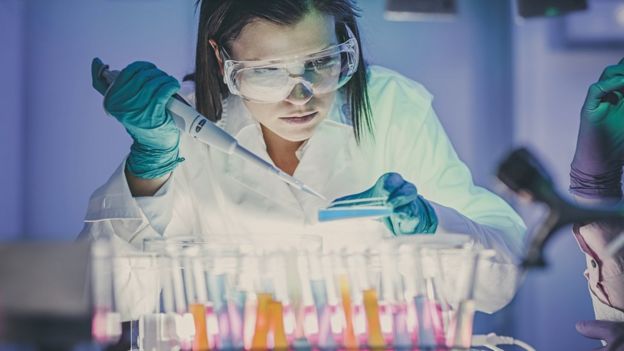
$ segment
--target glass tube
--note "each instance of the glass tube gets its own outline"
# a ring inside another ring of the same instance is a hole
[[[114,304],[114,294],[115,290],[114,286],[113,269],[113,249],[110,237],[101,234],[93,243],[91,247],[91,256],[92,268],[91,273],[93,292],[94,313],[92,321],[92,336],[94,341],[101,345],[112,344],[118,341],[121,335],[121,316]]]

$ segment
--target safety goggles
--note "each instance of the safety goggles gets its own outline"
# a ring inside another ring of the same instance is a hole
[[[295,56],[287,58],[256,61],[241,61],[231,60],[225,51],[223,51],[225,60],[224,65],[224,81],[232,94],[237,95],[251,101],[265,103],[274,103],[286,99],[296,86],[304,96],[318,95],[334,91],[346,84],[356,71],[359,61],[359,50],[357,41],[347,25],[348,39],[344,42],[315,53],[302,56]]]

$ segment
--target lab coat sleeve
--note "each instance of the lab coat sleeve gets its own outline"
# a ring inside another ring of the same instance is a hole
[[[161,237],[163,233],[156,230],[160,227],[165,228],[171,216],[172,198],[172,190],[173,174],[167,182],[157,193],[155,199],[139,198],[134,198],[131,193],[124,173],[125,161],[117,169],[105,184],[96,190],[90,199],[85,220],[85,225],[79,237],[93,239],[104,232],[109,235],[117,237],[131,244],[135,249],[140,250],[144,239]],[[109,222],[110,226],[95,226],[89,224],[99,222]],[[156,226],[151,224],[156,222]]]
[[[154,312],[158,302],[158,273],[156,263],[140,255],[144,239],[161,237],[161,235],[150,222],[149,216],[158,223],[160,217],[165,210],[158,213],[157,206],[164,207],[162,202],[170,202],[171,184],[159,191],[160,195],[151,202],[145,201],[141,202],[132,197],[124,174],[125,162],[116,170],[107,183],[95,191],[90,200],[83,228],[79,236],[81,240],[94,240],[101,236],[109,237],[115,257],[111,262],[113,269],[116,310],[121,314],[123,320],[137,320],[141,315]]]
[[[479,262],[478,281],[475,293],[476,308],[485,312],[493,312],[505,306],[514,296],[521,272],[516,265],[523,250],[523,243],[526,228],[522,220],[509,205],[500,198],[487,190],[474,185],[469,170],[456,154],[431,105],[431,95],[419,84],[404,78],[391,80],[384,84],[383,91],[394,99],[381,112],[391,116],[388,126],[382,126],[382,130],[387,128],[387,135],[376,141],[386,143],[388,152],[384,157],[392,163],[386,166],[388,171],[397,171],[405,178],[415,184],[420,194],[432,203],[438,217],[439,223],[436,235],[443,235],[447,233],[460,233],[470,235],[475,247],[492,249],[497,253],[493,259]],[[457,268],[448,265],[443,269],[450,277]]]
[[[471,236],[476,247],[495,250],[496,255],[493,259],[479,261],[475,299],[477,308],[485,312],[494,312],[509,303],[515,294],[520,279],[520,270],[517,266],[523,251],[524,236],[526,229],[522,220],[504,200],[483,188],[474,185],[469,169],[458,157],[438,120],[433,108],[429,108],[425,121],[417,137],[419,142],[429,144],[423,147],[431,151],[423,154],[422,166],[418,178],[421,182],[423,196],[430,200],[438,217],[439,225],[436,235],[447,233],[463,233]],[[450,273],[454,267],[445,270]]]
[[[169,178],[153,196],[135,197],[135,200],[150,224],[156,232],[162,235],[165,233],[166,228],[170,222],[172,217],[173,201],[173,192],[171,189],[174,175],[172,174]]]

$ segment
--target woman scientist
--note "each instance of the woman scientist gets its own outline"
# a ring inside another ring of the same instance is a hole
[[[370,245],[387,235],[467,233],[476,246],[496,249],[496,259],[481,265],[480,282],[476,292],[477,308],[490,313],[507,304],[515,291],[518,270],[513,263],[520,253],[525,228],[521,219],[502,199],[473,184],[469,170],[458,158],[432,107],[432,96],[423,86],[387,69],[366,65],[361,55],[356,9],[352,0],[213,0],[201,2],[196,56],[195,95],[190,98],[200,113],[213,119],[244,146],[329,198],[386,197],[393,202],[418,194],[414,200],[397,208],[383,223],[378,221],[317,223],[317,211],[328,203],[295,189],[239,158],[221,153],[179,132],[164,107],[169,98],[180,89],[178,82],[148,62],[134,62],[123,70],[109,89],[94,73],[93,86],[105,95],[104,108],[122,124],[134,140],[128,157],[105,185],[97,190],[90,200],[84,235],[111,233],[120,244],[127,242],[138,248],[144,238],[183,235],[247,235],[280,234],[285,238],[300,234],[322,235],[324,247],[364,244]],[[95,59],[92,68],[97,73],[102,63]]]

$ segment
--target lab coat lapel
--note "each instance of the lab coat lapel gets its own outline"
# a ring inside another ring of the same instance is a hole
[[[230,155],[226,160],[225,174],[236,181],[248,191],[256,195],[261,197],[266,201],[270,201],[275,202],[280,205],[292,208],[300,208],[295,198],[289,188],[287,184],[269,172],[234,155]],[[238,133],[237,138],[240,144],[264,159],[269,163],[273,163],[268,155],[258,125],[249,125],[244,128]]]
[[[355,142],[353,135],[351,126],[328,120],[324,120],[317,128],[314,135],[310,139],[307,144],[299,164],[294,174],[295,177],[322,194],[330,197],[334,195],[335,191],[336,179],[349,179],[349,177],[345,177],[341,175],[350,168],[352,156],[348,143]]]
[[[288,186],[282,181],[267,171],[245,161],[235,155],[228,155],[225,164],[225,174],[241,185],[248,196],[259,196],[262,201],[276,202],[281,205],[299,207]],[[218,124],[229,133],[235,136],[240,144],[264,159],[269,163],[273,163],[268,155],[259,124],[251,116],[241,99],[237,96],[232,95],[223,100],[223,117]]]

